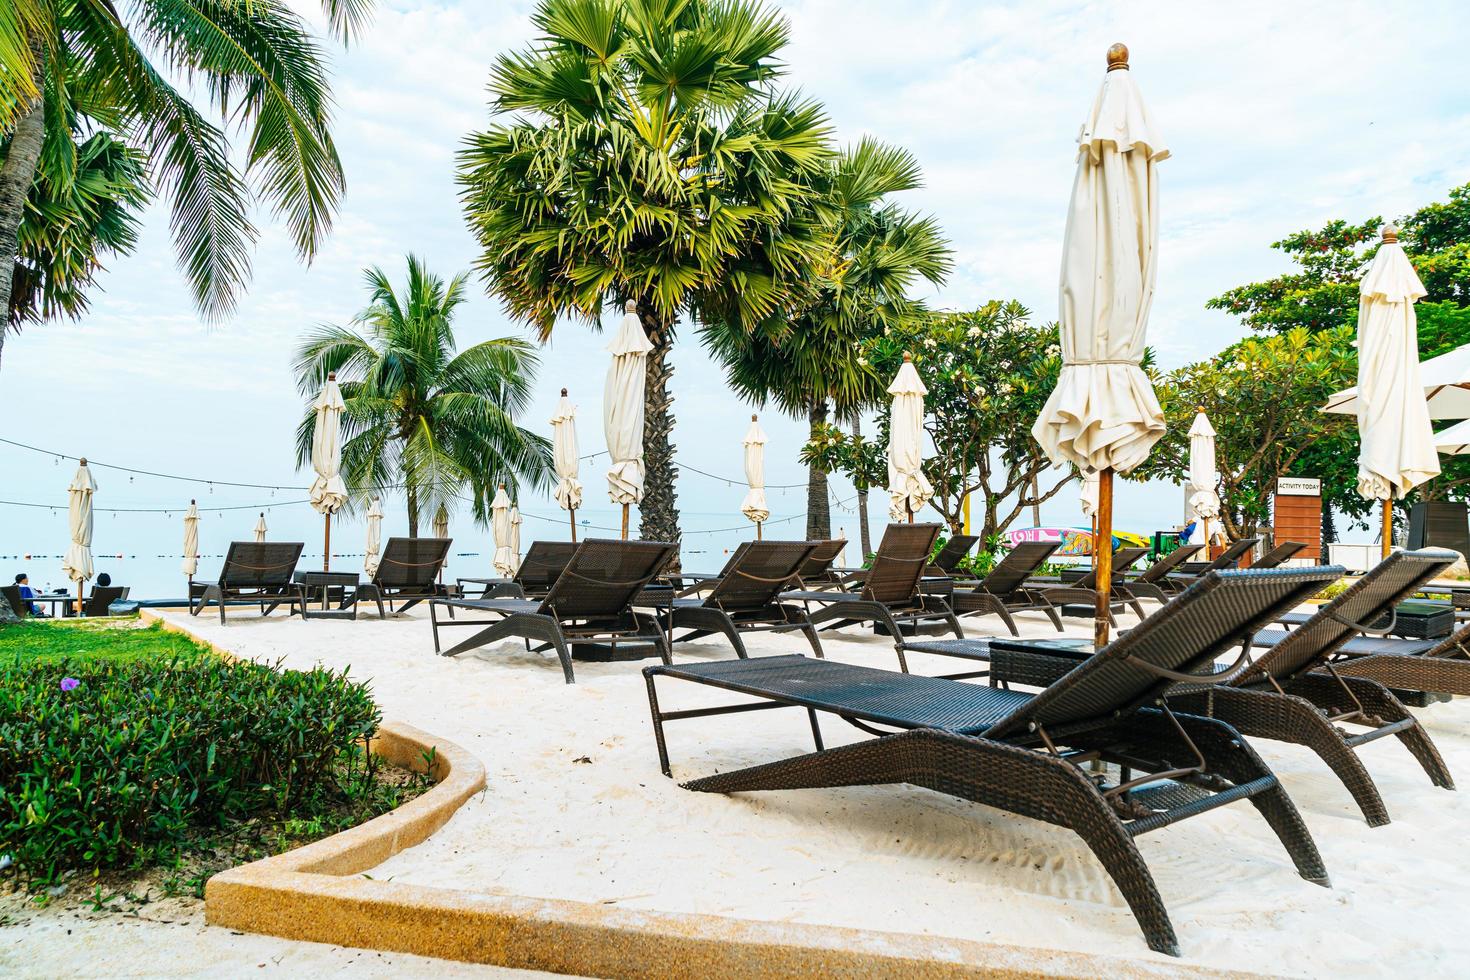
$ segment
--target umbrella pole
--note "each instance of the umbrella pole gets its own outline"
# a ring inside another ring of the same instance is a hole
[[[1389,557],[1392,549],[1392,498],[1386,498],[1383,502],[1383,512],[1382,548],[1381,553],[1383,558]]]
[[[571,537],[571,542],[576,544],[577,540],[576,533],[575,508],[568,508],[569,517],[569,521]]]
[[[1095,648],[1100,649],[1108,643],[1110,616],[1110,591],[1112,572],[1113,476],[1112,468],[1100,469],[1098,484],[1097,533],[1094,539],[1094,563],[1098,596],[1095,618]]]
[[[329,571],[331,514],[329,510],[324,516],[324,549],[323,572]]]
[[[906,506],[907,520],[910,524],[914,523],[914,516],[912,508],[911,500],[906,499]]]
[[[629,520],[629,504],[622,504],[622,515],[621,540],[628,540]]]
[[[762,522],[757,521],[756,524],[756,537],[757,541],[762,540]]]

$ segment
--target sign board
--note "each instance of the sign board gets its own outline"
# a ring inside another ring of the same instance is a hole
[[[1277,479],[1276,494],[1286,496],[1320,496],[1321,490],[1321,480],[1316,478],[1284,477]]]

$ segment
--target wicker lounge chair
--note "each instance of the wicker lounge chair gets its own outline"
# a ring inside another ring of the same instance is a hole
[[[1202,549],[1203,545],[1182,545],[1149,566],[1131,580],[1125,576],[1122,582],[1115,581],[1113,588],[1121,598],[1125,595],[1134,600],[1151,599],[1163,604],[1179,591],[1178,587],[1167,582],[1167,576],[1176,570]]]
[[[791,656],[645,669],[660,767],[671,775],[664,725],[673,720],[780,707],[805,709],[817,750],[810,754],[685,782],[687,789],[722,793],[908,783],[1065,827],[1082,837],[1122,891],[1152,949],[1178,955],[1178,943],[1162,900],[1133,838],[1229,803],[1249,799],[1279,836],[1303,878],[1326,886],[1327,873],[1302,818],[1269,768],[1228,724],[1150,707],[1176,677],[1208,667],[1216,657],[1280,611],[1298,603],[1333,579],[1332,571],[1281,570],[1217,573],[1206,577],[1181,597],[1037,694]],[[654,682],[663,678],[685,680],[755,697],[754,703],[663,712]],[[830,749],[823,746],[817,712],[835,715],[878,738]],[[1091,771],[1093,761],[1111,764],[1104,774]]]
[[[1069,604],[1086,604],[1095,608],[1098,601],[1097,576],[1095,568],[1075,582],[1054,584],[1046,580],[1033,579],[1027,582],[1027,587],[1036,589],[1054,608]],[[1122,608],[1130,608],[1141,620],[1145,615],[1139,602],[1129,594],[1120,594],[1113,598],[1110,590],[1123,582],[1127,570],[1135,563],[1147,555],[1149,549],[1145,547],[1121,547],[1114,552],[1112,581],[1110,587],[1109,618],[1116,626],[1115,611]]]
[[[205,583],[196,581],[191,584],[190,613],[197,616],[212,602],[218,603],[220,622],[226,623],[225,605],[230,601],[258,602],[262,616],[268,616],[278,605],[287,604],[290,612],[300,611],[305,605],[299,590],[292,582],[292,576],[304,547],[303,543],[251,542],[231,542],[216,583]]]
[[[803,589],[841,588],[845,575],[832,567],[849,543],[845,538],[812,541],[814,549],[797,575]]]
[[[1170,574],[1158,584],[1179,591],[1207,572],[1224,570],[1237,567],[1242,558],[1260,541],[1259,537],[1247,537],[1233,542],[1221,554],[1211,561],[1187,564],[1181,571]]]
[[[944,623],[958,636],[964,636],[958,620],[944,597],[923,593],[918,586],[941,526],[933,523],[895,524],[889,525],[865,577],[860,591],[853,592],[800,589],[781,593],[779,597],[783,601],[803,603],[811,624],[824,631],[862,623],[872,623],[893,637],[901,668],[906,671],[901,623],[916,627],[933,623]]]
[[[126,598],[130,590],[129,587],[111,586],[95,586],[87,597],[83,605],[81,615],[88,617],[108,616],[111,604],[120,599]]]
[[[823,656],[817,632],[801,604],[780,600],[779,593],[795,581],[799,569],[815,546],[814,542],[757,541],[744,543],[738,548],[724,574],[711,585],[707,583],[703,597],[675,597],[671,603],[658,603],[654,608],[670,618],[669,631],[673,642],[697,639],[717,633],[725,635],[740,659],[748,656],[740,634],[748,632],[783,632],[800,631],[807,639],[817,657]],[[681,629],[689,631],[680,636],[674,632]]]
[[[1258,560],[1253,562],[1250,567],[1263,569],[1279,567],[1282,563],[1291,558],[1307,546],[1300,542],[1286,541],[1275,546]]]
[[[950,537],[931,561],[925,574],[932,575],[942,574],[953,577],[957,572],[959,564],[970,552],[981,538],[977,535],[957,534]]]
[[[480,598],[506,597],[519,598],[539,598],[547,593],[570,561],[577,548],[576,542],[537,541],[531,544],[514,575],[509,578],[460,578],[455,581],[463,594],[467,593],[466,585],[477,585],[482,587]]]
[[[614,652],[621,647],[652,647],[665,663],[671,662],[667,638],[654,616],[632,610],[632,603],[675,553],[676,545],[656,542],[590,539],[580,543],[575,554],[544,599],[472,599],[441,597],[431,600],[430,607],[436,653],[451,657],[511,636],[542,643],[537,649],[555,649],[568,684],[575,683],[570,651],[577,647],[596,647]],[[438,631],[449,626],[478,627],[474,635],[444,650]],[[441,620],[436,614],[439,609],[485,613],[487,618]]]
[[[1056,543],[1040,542],[1026,542],[1015,546],[984,578],[977,581],[970,589],[955,589],[948,598],[956,615],[967,616],[997,615],[1013,635],[1020,635],[1012,613],[1038,611],[1045,613],[1060,632],[1063,627],[1058,609],[1038,590],[1027,587],[1027,583],[1060,546]]]
[[[353,596],[344,601],[343,607],[359,602],[374,601],[381,619],[385,617],[384,602],[392,611],[394,599],[404,603],[395,613],[406,612],[417,604],[431,598],[450,595],[450,589],[437,581],[453,540],[448,538],[416,538],[392,537],[387,542],[372,580],[359,586]]]
[[[0,598],[8,603],[16,616],[21,619],[30,618],[29,601],[22,598],[20,594],[19,585],[9,585],[0,587]]]

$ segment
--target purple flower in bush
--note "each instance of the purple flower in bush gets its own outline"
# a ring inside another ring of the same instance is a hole
[[[80,686],[80,680],[72,677],[64,677],[60,683],[60,689],[64,692],[69,692],[74,690]]]

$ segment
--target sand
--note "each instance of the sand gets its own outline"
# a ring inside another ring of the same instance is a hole
[[[485,761],[491,784],[432,839],[380,865],[373,877],[486,893],[564,898],[626,907],[888,930],[1174,962],[1149,951],[1121,897],[1091,853],[1068,831],[918,789],[882,787],[725,796],[691,793],[659,773],[639,664],[578,664],[575,686],[565,686],[556,660],[508,641],[452,659],[435,657],[426,616],[416,610],[406,618],[336,622],[234,617],[225,628],[208,616],[188,621],[191,628],[236,654],[299,668],[322,662],[368,680],[386,714],[455,741]],[[1257,740],[1255,745],[1286,784],[1321,848],[1335,887],[1327,890],[1299,879],[1283,849],[1251,806],[1234,806],[1143,837],[1139,844],[1163,894],[1188,963],[1293,975],[1444,973],[1470,960],[1470,931],[1464,928],[1470,849],[1461,846],[1470,817],[1467,794],[1436,789],[1395,739],[1362,750],[1395,819],[1387,828],[1370,829],[1336,778],[1306,750]],[[800,712],[768,712],[671,723],[669,733],[676,780],[810,751],[809,730]],[[1470,700],[1419,711],[1454,772],[1470,781]],[[890,668],[897,666],[890,642],[850,629],[825,641],[832,659]],[[670,682],[660,687],[664,709],[719,703],[718,691]],[[754,655],[805,651],[800,638],[760,634],[747,641]],[[725,643],[711,639],[677,648],[680,661],[730,657]],[[961,670],[954,660],[913,655],[916,673]],[[823,727],[830,743],[862,736],[830,720]],[[1056,635],[1043,618],[1022,616],[1025,634]],[[995,620],[966,621],[971,636],[998,628]]]

